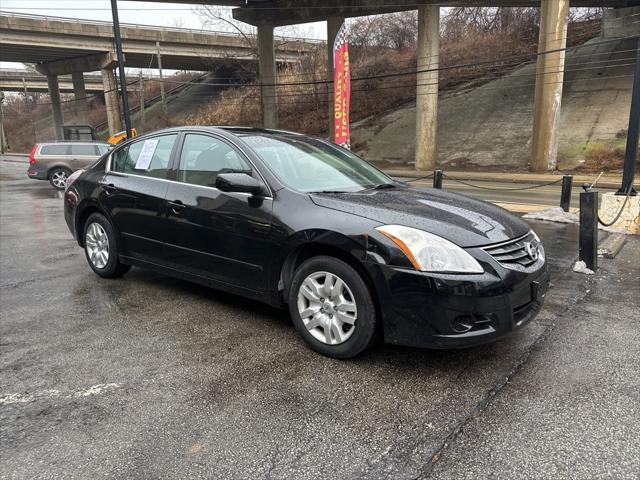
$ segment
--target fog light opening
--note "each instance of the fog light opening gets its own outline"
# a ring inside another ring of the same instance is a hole
[[[451,326],[454,332],[459,333],[466,333],[470,331],[474,326],[477,320],[471,315],[460,315],[451,322]]]

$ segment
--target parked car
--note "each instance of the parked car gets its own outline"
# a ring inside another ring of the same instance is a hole
[[[379,335],[392,344],[440,348],[463,347],[493,341],[529,322],[541,309],[549,281],[543,245],[528,225],[519,218],[492,204],[437,189],[419,189],[397,182],[347,150],[323,140],[289,132],[244,128],[183,127],[161,131],[124,142],[86,171],[71,175],[64,198],[65,219],[94,272],[103,277],[119,277],[136,265],[289,309],[294,325],[304,339],[316,352],[336,358],[351,358],[366,349]]]
[[[60,190],[64,189],[68,176],[76,170],[88,167],[95,162],[108,151],[109,145],[102,142],[91,142],[61,141],[59,142],[48,142],[35,144],[30,152],[29,159],[28,176],[33,179],[48,180],[53,187]]]

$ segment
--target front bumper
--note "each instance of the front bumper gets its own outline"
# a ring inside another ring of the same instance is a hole
[[[491,342],[521,327],[536,317],[543,305],[549,282],[549,278],[546,263],[532,272],[506,270],[475,275],[429,274],[399,267],[370,263],[368,268],[377,290],[382,317],[385,342],[399,345],[435,348],[456,348],[472,346]]]

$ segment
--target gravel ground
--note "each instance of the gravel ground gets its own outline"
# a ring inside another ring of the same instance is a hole
[[[122,280],[104,280],[93,274],[62,219],[61,195],[42,182],[25,179],[26,164],[0,161],[0,478],[382,478],[519,476],[546,477],[638,476],[640,468],[633,444],[638,442],[638,295],[633,290],[633,260],[638,258],[638,240],[627,244],[620,260],[607,261],[597,279],[570,273],[576,249],[576,226],[534,224],[545,243],[552,265],[553,284],[544,310],[535,322],[496,344],[462,351],[429,351],[380,345],[354,361],[336,361],[319,356],[305,347],[284,312],[172,278],[134,268]]]

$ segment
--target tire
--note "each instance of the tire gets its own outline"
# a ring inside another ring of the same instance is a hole
[[[348,264],[334,257],[318,256],[306,260],[295,271],[289,292],[288,302],[290,314],[296,329],[311,348],[322,355],[339,359],[347,359],[357,356],[371,345],[375,338],[377,323],[376,309],[370,291],[362,277]],[[332,288],[325,287],[327,280],[331,282]]]
[[[64,190],[66,186],[66,181],[68,177],[72,173],[69,169],[62,167],[56,167],[49,172],[49,182],[54,189],[60,190]]]
[[[131,266],[120,262],[118,252],[115,232],[112,226],[106,217],[99,213],[94,213],[90,215],[85,223],[83,231],[83,241],[86,259],[94,272],[100,276],[106,278],[116,278],[121,276],[130,270]]]

